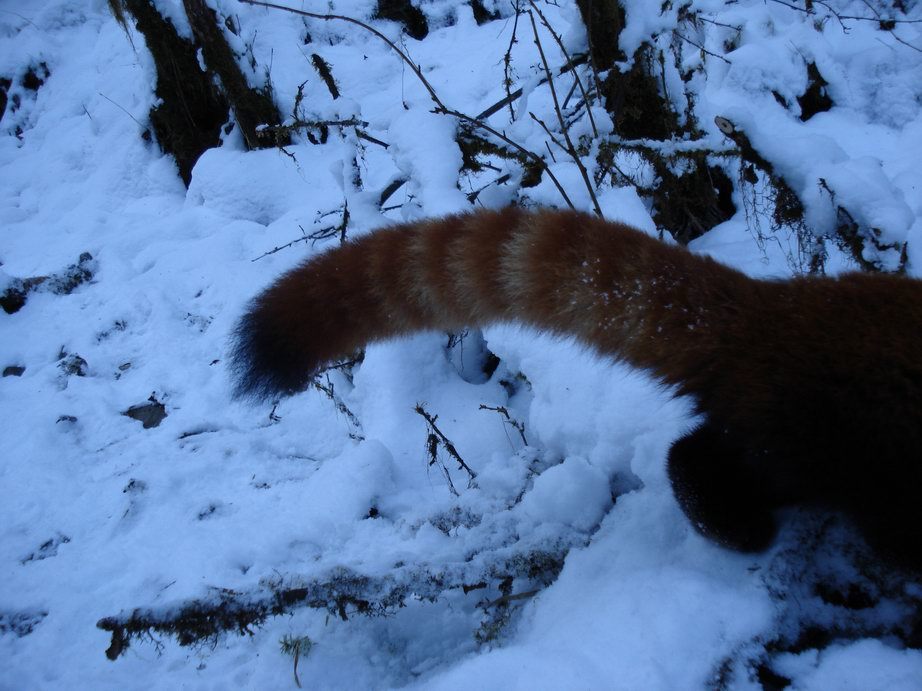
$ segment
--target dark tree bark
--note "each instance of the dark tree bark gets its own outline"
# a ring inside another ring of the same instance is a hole
[[[184,7],[197,43],[200,45],[207,68],[219,76],[225,94],[230,103],[248,149],[254,149],[289,144],[289,140],[278,142],[272,137],[261,136],[259,129],[261,125],[277,126],[281,121],[278,111],[267,91],[251,88],[241,70],[220,27],[216,13],[202,0],[183,0]]]
[[[587,29],[592,66],[596,74],[607,71],[605,78],[598,85],[599,93],[605,108],[611,116],[617,133],[622,139],[665,141],[680,138],[688,134],[688,124],[683,128],[668,95],[660,92],[661,80],[655,73],[657,62],[654,46],[643,43],[634,53],[630,69],[622,71],[615,64],[628,58],[619,47],[620,34],[625,25],[625,14],[619,0],[576,0]],[[645,155],[657,174],[657,180],[652,191],[653,217],[658,227],[666,230],[680,243],[685,244],[732,216],[735,210],[732,200],[733,183],[721,169],[709,165],[706,155],[684,159],[680,172],[675,172],[669,161],[652,151]],[[599,160],[604,169],[607,163]]]
[[[603,71],[611,69],[615,62],[626,60],[626,55],[619,49],[619,36],[625,24],[625,13],[618,0],[577,0],[577,4],[588,33],[590,52],[594,69],[598,71]]]
[[[281,119],[269,93],[249,86],[225,38],[214,11],[201,0],[184,0],[184,6],[193,30],[194,43],[180,36],[170,20],[160,14],[150,0],[112,0],[109,5],[120,23],[129,15],[144,38],[156,65],[157,79],[155,92],[161,103],[150,110],[151,125],[162,150],[175,158],[182,180],[188,187],[194,165],[204,151],[220,144],[221,127],[227,122],[231,107],[246,144],[249,149],[288,144],[290,140],[283,133],[281,141],[274,135],[261,135],[260,125],[278,125]],[[207,69],[201,69],[197,54],[200,47]]]
[[[193,166],[204,151],[220,143],[220,128],[228,120],[228,102],[213,83],[211,76],[200,68],[196,55],[196,47],[190,42],[180,37],[171,21],[162,17],[149,0],[122,0],[124,9],[133,17],[137,30],[142,34],[155,62],[157,73],[156,94],[161,103],[150,110],[150,121],[158,142],[163,151],[174,156],[184,183],[189,186]]]
[[[406,33],[414,39],[421,40],[427,36],[429,29],[427,20],[422,11],[408,0],[378,0],[375,18],[387,19],[403,24]]]

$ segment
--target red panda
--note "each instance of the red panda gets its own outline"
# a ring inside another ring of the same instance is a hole
[[[643,369],[692,399],[704,422],[670,447],[668,469],[675,495],[696,530],[726,546],[753,552],[769,546],[776,531],[775,509],[790,505],[819,505],[844,511],[885,556],[917,568],[922,562],[922,281],[888,275],[850,274],[837,277],[801,277],[785,280],[756,280],[711,259],[662,243],[628,226],[576,212],[506,208],[396,225],[376,231],[311,259],[283,276],[252,302],[235,331],[231,366],[239,395],[267,397],[303,390],[317,370],[370,342],[425,329],[448,329],[510,321],[575,337],[598,352]]]

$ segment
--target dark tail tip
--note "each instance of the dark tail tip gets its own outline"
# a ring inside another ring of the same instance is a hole
[[[297,328],[293,325],[281,323],[276,319],[271,306],[265,303],[263,295],[253,301],[233,332],[229,367],[234,383],[234,397],[264,400],[294,394],[306,388],[316,368],[315,364],[307,362],[307,355],[296,342]]]

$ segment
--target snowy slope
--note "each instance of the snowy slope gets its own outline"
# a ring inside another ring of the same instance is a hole
[[[335,400],[313,389],[271,406],[233,401],[225,363],[229,334],[248,299],[280,273],[337,239],[271,251],[339,219],[347,203],[352,236],[391,221],[470,209],[466,194],[517,168],[511,164],[479,177],[462,174],[454,119],[433,113],[428,93],[393,52],[358,27],[297,17],[225,0],[211,4],[240,23],[240,48],[253,52],[256,82],[269,71],[281,112],[290,114],[301,82],[311,118],[360,119],[387,150],[336,127],[324,146],[299,138],[287,151],[246,151],[236,130],[199,160],[187,191],[172,160],[142,136],[154,97],[155,68],[141,36],[118,25],[103,0],[5,0],[0,7],[0,76],[13,80],[0,134],[0,289],[16,278],[62,274],[86,252],[93,279],[64,294],[40,287],[16,314],[0,314],[0,368],[25,368],[0,382],[0,689],[293,688],[293,659],[279,649],[283,636],[309,637],[314,646],[298,660],[298,676],[306,688],[760,688],[774,673],[803,689],[922,689],[921,585],[875,565],[837,522],[804,513],[766,555],[736,555],[711,544],[693,532],[670,494],[663,461],[670,444],[694,423],[689,406],[644,375],[595,357],[577,345],[508,326],[487,329],[482,337],[501,365],[487,382],[472,365],[483,346],[475,332],[451,349],[443,333],[370,346],[351,376],[330,374]],[[807,220],[823,231],[834,223],[828,192],[889,242],[907,242],[908,272],[922,276],[922,23],[899,24],[892,33],[869,21],[818,21],[782,2],[697,0],[690,7],[713,20],[681,31],[723,59],[690,48],[686,58],[705,67],[694,76],[695,112],[714,148],[727,146],[712,118],[731,118],[807,201]],[[104,656],[110,637],[95,622],[140,607],[160,610],[227,589],[242,594],[333,579],[343,572],[408,586],[404,605],[379,618],[304,608],[267,621],[249,635],[227,634],[205,646],[181,647],[168,635],[137,641],[114,663]],[[494,3],[502,18],[478,26],[468,5],[446,0],[422,1],[432,31],[424,41],[401,38],[398,24],[373,22],[408,51],[447,105],[474,115],[503,98],[503,61],[513,26],[510,7]],[[791,241],[759,242],[739,198],[739,213],[692,245],[755,276],[790,273]],[[522,108],[552,123],[553,111],[530,34],[522,32],[511,53]],[[630,0],[622,46],[628,54],[653,33],[668,43],[680,21],[676,9]],[[780,103],[802,94],[806,59],[820,66],[836,106],[804,122]],[[648,206],[633,188],[601,186],[598,200],[606,215],[656,233]],[[453,488],[426,454],[427,427],[415,405],[422,404],[478,477],[475,484],[441,452]],[[478,204],[563,205],[546,177],[536,188],[489,184]],[[502,111],[489,121],[532,151],[547,152],[546,135],[532,119]],[[585,49],[586,36],[574,4],[541,5],[571,51]],[[591,205],[576,166],[558,151],[552,169],[581,209]],[[342,96],[334,100],[309,62],[316,51],[330,64]],[[168,416],[149,429],[124,412],[154,401]],[[371,21],[371,0],[335,0],[334,12]],[[398,177],[408,179],[381,212],[376,203],[381,190]],[[836,2],[840,15],[873,16],[865,2]],[[562,570],[528,571],[539,555],[564,559]],[[479,406],[503,407],[524,426],[527,444],[500,414]],[[832,248],[828,270],[849,269],[849,259]],[[181,26],[181,2],[156,1]],[[44,82],[35,90],[21,85],[30,69]],[[906,2],[909,18],[922,21],[922,8]],[[438,581],[482,587],[439,590]]]

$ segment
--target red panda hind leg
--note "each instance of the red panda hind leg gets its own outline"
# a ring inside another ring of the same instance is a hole
[[[708,422],[673,443],[668,455],[668,473],[676,499],[693,526],[703,535],[723,546],[745,552],[758,552],[767,548],[775,537],[777,526],[772,512],[774,503],[762,491],[764,486],[744,461],[746,452],[734,444],[729,435]]]

